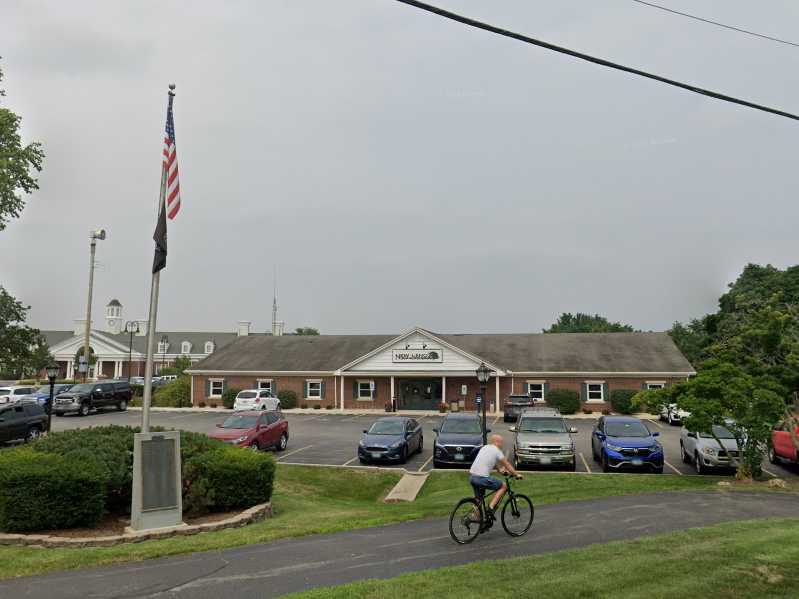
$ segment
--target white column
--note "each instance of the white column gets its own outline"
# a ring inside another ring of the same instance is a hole
[[[122,362],[120,361],[115,361],[115,373],[114,377],[117,378],[121,378],[122,374]]]
[[[343,411],[345,408],[344,397],[345,399],[344,386],[344,377],[342,373],[341,380],[341,410]]]
[[[498,413],[500,408],[500,379],[498,375],[495,378],[495,412]]]
[[[69,379],[73,379],[74,377],[74,365],[73,360],[69,360],[67,361],[67,365],[66,378]]]
[[[442,403],[446,404],[447,399],[446,398],[446,376],[442,376]]]
[[[103,361],[98,359],[96,362],[95,367],[94,377],[95,379],[99,379],[103,369]]]
[[[390,394],[392,402],[396,401],[395,400],[395,384],[394,375],[390,376]],[[395,402],[394,406],[396,410],[397,406]]]

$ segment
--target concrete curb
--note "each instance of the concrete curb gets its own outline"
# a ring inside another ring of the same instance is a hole
[[[243,526],[272,516],[272,504],[268,503],[257,505],[229,518],[219,521],[195,525],[185,525],[142,532],[127,532],[121,535],[114,535],[102,537],[65,537],[31,534],[10,534],[0,533],[0,545],[35,546],[49,548],[78,548],[111,546],[126,543],[136,543],[148,540],[161,539],[177,536],[183,536]]]

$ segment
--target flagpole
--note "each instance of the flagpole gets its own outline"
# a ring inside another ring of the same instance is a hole
[[[160,278],[160,268],[152,276],[146,347],[146,359],[142,407],[142,419],[141,430],[143,434],[149,432],[151,399],[152,393],[152,383],[155,331],[156,327]],[[167,180],[167,169],[166,164],[162,163],[162,168],[160,192],[158,208],[158,215],[165,209],[166,184]],[[174,95],[175,84],[170,84],[169,89],[170,103]]]

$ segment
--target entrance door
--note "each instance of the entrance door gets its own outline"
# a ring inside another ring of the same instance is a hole
[[[442,398],[442,381],[439,379],[399,379],[399,409],[410,410],[436,410],[441,402]]]

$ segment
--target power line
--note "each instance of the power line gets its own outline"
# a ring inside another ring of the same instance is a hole
[[[451,12],[432,5],[414,0],[395,0],[397,1],[463,24],[540,47],[599,65],[657,81],[702,95],[795,120],[799,120],[799,115],[762,105],[681,82],[603,59],[533,38]]]
[[[741,33],[784,44],[790,45],[795,47],[799,47],[799,43],[789,41],[733,26],[680,11],[650,2],[642,0],[632,0],[633,2],[677,15],[685,17],[709,24],[724,28]]]

